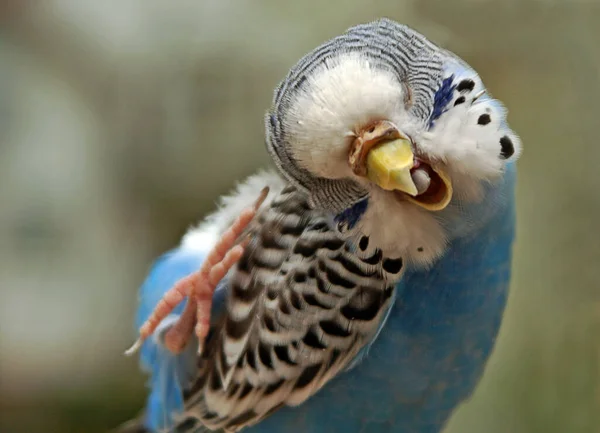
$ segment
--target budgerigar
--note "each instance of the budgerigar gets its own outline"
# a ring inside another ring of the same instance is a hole
[[[162,257],[155,265],[142,288],[137,324],[146,340],[141,345],[141,363],[150,375],[150,395],[140,422],[148,431],[197,432],[211,431],[272,433],[279,432],[441,432],[455,408],[469,397],[480,378],[496,339],[506,302],[514,234],[514,163],[522,148],[517,135],[507,126],[504,106],[488,95],[476,71],[455,55],[439,47],[414,30],[387,19],[353,27],[309,53],[294,66],[275,91],[273,105],[266,117],[266,144],[277,170],[258,173],[240,185],[233,195],[223,200],[221,209],[187,234],[178,248]]]

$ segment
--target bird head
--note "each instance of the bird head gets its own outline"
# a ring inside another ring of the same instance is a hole
[[[427,263],[442,252],[446,241],[456,235],[448,222],[454,218],[477,218],[463,213],[470,203],[480,203],[488,198],[486,186],[502,179],[507,164],[519,156],[520,140],[507,126],[503,106],[488,95],[477,73],[463,61],[406,26],[385,19],[351,28],[344,34],[327,42],[300,60],[276,90],[272,109],[266,118],[267,146],[278,168],[286,178],[309,196],[311,205],[333,215],[340,228],[375,237],[379,243],[392,252],[403,253],[416,248],[425,254],[409,254],[415,261]],[[398,242],[399,232],[406,240]]]

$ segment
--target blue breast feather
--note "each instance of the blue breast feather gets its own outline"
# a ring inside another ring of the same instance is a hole
[[[481,376],[498,332],[506,302],[510,277],[511,248],[514,235],[514,167],[510,166],[503,183],[490,191],[502,204],[487,223],[471,236],[452,241],[446,254],[428,271],[407,270],[399,285],[386,324],[362,361],[354,368],[339,375],[320,391],[299,407],[284,407],[257,425],[243,431],[250,433],[303,432],[406,432],[431,433],[440,431],[457,405],[470,395]],[[149,339],[142,348],[142,364],[151,374],[146,424],[155,430],[164,425],[165,410],[179,410],[182,406],[178,372],[186,361],[184,356],[174,357]],[[173,282],[199,267],[204,254],[176,250],[158,261],[142,288],[138,325],[145,318],[163,293]],[[480,204],[473,215],[484,215],[488,211]],[[223,289],[216,304],[222,305]]]

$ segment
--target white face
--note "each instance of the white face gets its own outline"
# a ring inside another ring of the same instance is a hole
[[[410,91],[391,73],[375,67],[365,58],[357,54],[347,54],[331,59],[309,75],[303,89],[296,93],[284,120],[290,152],[300,166],[315,176],[332,179],[351,178],[365,187],[370,193],[369,208],[355,230],[368,234],[391,255],[401,254],[417,263],[429,263],[443,251],[448,236],[432,209],[420,205],[411,197],[387,190],[351,168],[348,155],[356,138],[365,134],[365,129],[375,121],[384,120],[394,125],[402,135],[409,137],[414,155],[434,169],[444,173],[449,180],[452,204],[474,202],[483,199],[483,181],[493,181],[501,176],[507,163],[517,158],[521,151],[520,141],[505,123],[505,111],[499,102],[482,96],[484,88],[477,74],[457,61],[447,65],[447,77],[453,76],[452,82],[455,88],[443,112],[433,125],[410,114],[412,99]],[[400,241],[396,233],[406,234]],[[421,253],[411,253],[418,248]]]
[[[348,150],[350,144],[361,128],[375,119],[387,119],[397,124],[407,124],[410,120],[404,108],[404,93],[402,87],[391,74],[373,70],[367,60],[355,54],[332,59],[311,75],[306,86],[296,99],[286,114],[285,125],[289,135],[292,152],[296,160],[305,168],[315,175],[331,178],[353,177],[352,171],[348,164]]]
[[[443,168],[452,179],[455,193],[459,197],[467,199],[476,190],[481,180],[492,180],[502,174],[505,163],[518,157],[520,150],[520,141],[504,123],[505,111],[497,101],[477,98],[484,88],[478,75],[456,63],[454,83],[459,83],[464,80],[471,80],[472,84],[461,91],[456,90],[446,112],[437,120],[431,130],[427,123],[410,115],[407,109],[410,105],[411,97],[409,89],[403,86],[392,73],[374,68],[367,59],[357,54],[347,54],[330,60],[310,75],[302,91],[297,94],[284,120],[292,153],[300,165],[316,176],[334,179],[350,177],[363,184],[374,188],[366,178],[355,175],[348,163],[349,147],[362,128],[375,120],[388,120],[412,139],[415,153],[423,156],[432,164]],[[500,140],[505,135],[512,144],[512,154],[507,158],[503,158]]]

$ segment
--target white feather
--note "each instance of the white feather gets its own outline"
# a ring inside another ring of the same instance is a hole
[[[473,70],[453,65],[448,70],[448,75],[454,75],[454,83],[458,83],[464,79],[471,79],[475,84],[471,91],[463,93],[455,92],[446,112],[436,122],[432,129],[423,133],[417,141],[419,149],[429,155],[444,162],[454,173],[462,173],[471,177],[474,184],[483,179],[487,181],[497,179],[502,173],[507,162],[518,158],[521,152],[521,144],[519,139],[506,124],[506,117],[507,111],[499,101],[492,99],[487,96],[477,97],[485,88],[480,78]],[[514,154],[508,159],[500,158],[500,138],[506,135],[510,137],[514,147]],[[489,116],[490,122],[485,124],[479,124],[479,117],[485,114]],[[454,105],[459,97],[466,99],[462,104]],[[471,190],[472,186],[464,185]],[[462,194],[459,188],[458,194]]]
[[[231,194],[220,198],[220,205],[218,210],[205,218],[202,223],[190,229],[184,236],[181,243],[181,248],[208,251],[216,242],[220,234],[224,232],[241,212],[245,208],[251,205],[259,195],[262,189],[266,186],[270,186],[270,192],[262,206],[267,209],[274,197],[278,195],[285,186],[285,181],[274,171],[268,170],[266,171],[261,171],[256,174],[249,177],[238,185],[235,191]]]
[[[348,147],[352,139],[360,128],[373,119],[389,119],[398,124],[405,124],[409,118],[404,109],[404,94],[402,86],[392,74],[373,68],[367,59],[357,54],[345,54],[327,61],[308,77],[308,83],[296,98],[283,120],[290,137],[291,149],[296,160],[315,175],[330,178],[354,177],[347,161]]]

